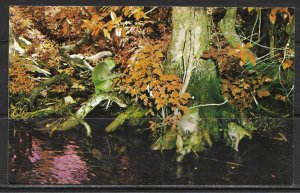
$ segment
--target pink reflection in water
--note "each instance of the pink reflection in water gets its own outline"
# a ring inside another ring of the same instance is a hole
[[[41,153],[41,148],[39,146],[38,142],[36,138],[33,138],[32,141],[32,146],[31,150],[30,154],[31,153],[28,157],[28,158],[30,161],[30,162],[34,164],[35,163],[40,160],[41,160],[40,151]]]
[[[32,175],[30,176],[34,178],[39,178],[39,181],[43,184],[80,184],[84,182],[88,181],[88,168],[87,163],[77,154],[81,151],[76,148],[80,148],[74,144],[69,144],[64,146],[63,150],[44,149],[42,146],[46,146],[43,142],[36,138],[32,136],[31,144],[31,148],[26,150],[24,153],[29,161],[35,166],[31,171]],[[18,156],[14,155],[12,157],[12,162],[15,162]],[[33,181],[36,179],[27,179]]]
[[[88,171],[88,167],[86,163],[87,162],[82,161],[81,157],[78,155],[75,149],[77,147],[74,145],[70,145],[70,144],[66,146],[65,145],[64,155],[58,156],[53,158],[52,169],[51,167],[51,172],[53,176],[57,181],[58,184],[79,184],[83,181],[85,181],[89,178],[87,177]]]

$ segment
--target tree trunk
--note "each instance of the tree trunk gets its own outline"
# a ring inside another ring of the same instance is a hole
[[[182,92],[186,91],[190,93],[194,98],[192,102],[193,106],[204,104],[216,104],[223,103],[225,99],[221,94],[219,81],[216,68],[213,62],[200,59],[203,51],[208,50],[210,44],[209,39],[209,20],[206,8],[182,7],[177,8],[173,8],[172,13],[172,38],[169,47],[166,66],[165,69],[167,73],[174,73],[178,75],[182,78],[184,84]],[[220,136],[220,123],[218,118],[232,118],[236,117],[235,112],[231,106],[227,103],[222,105],[200,106],[199,111],[200,124],[199,126],[200,130],[208,130],[214,140],[218,140]]]

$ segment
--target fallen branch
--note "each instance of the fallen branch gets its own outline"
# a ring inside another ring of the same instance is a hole
[[[68,52],[68,53],[76,51],[77,49],[87,42],[88,42],[89,38],[90,40],[91,31],[87,31],[84,36],[84,37],[74,44],[62,46],[60,48],[62,53]]]
[[[112,52],[108,51],[104,51],[100,52],[94,55],[87,57],[81,54],[75,54],[67,56],[69,59],[74,60],[78,60],[82,61],[82,62],[86,68],[90,70],[91,72],[93,69],[93,67],[86,61],[96,62],[101,59],[105,57],[112,56]]]
[[[190,109],[202,107],[213,106],[221,106],[227,103],[228,101],[228,99],[225,99],[225,101],[221,103],[213,104],[205,104],[193,106],[188,109]]]
[[[30,103],[30,105],[32,105],[37,97],[40,95],[41,91],[45,89],[47,87],[60,81],[64,80],[66,81],[68,85],[72,85],[72,83],[69,76],[65,74],[58,74],[48,79],[41,83],[35,88],[33,90],[30,95],[28,99]]]
[[[91,134],[90,128],[87,123],[83,121],[83,120],[87,114],[93,110],[101,101],[106,100],[110,100],[116,103],[121,107],[126,107],[127,105],[123,99],[118,95],[114,93],[101,93],[97,92],[99,93],[94,93],[89,100],[74,114],[76,115],[71,116],[61,123],[54,123],[50,125],[47,126],[51,132],[52,133],[55,131],[64,131],[69,130],[75,127],[80,123],[84,125],[86,127],[88,136],[92,135]]]
[[[64,106],[60,108],[57,106],[51,106],[43,109],[40,109],[36,111],[31,112],[27,112],[25,115],[26,118],[44,118],[54,114],[57,115],[62,115],[63,113],[64,112],[69,108]],[[20,118],[22,118],[21,116]]]
[[[126,120],[129,119],[134,119],[141,118],[146,115],[145,114],[147,110],[143,108],[140,106],[134,106],[132,105],[124,112],[118,115],[118,116],[110,125],[106,127],[105,131],[108,132],[112,132],[116,130],[119,126],[123,125]]]

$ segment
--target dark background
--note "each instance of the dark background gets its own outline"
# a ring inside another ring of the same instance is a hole
[[[103,191],[107,192],[116,191],[132,192],[151,191],[171,192],[184,190],[191,192],[197,191],[206,192],[239,192],[244,189],[247,189],[247,192],[267,191],[278,192],[287,192],[287,190],[296,192],[300,192],[300,108],[300,68],[299,64],[300,58],[300,10],[300,0],[232,0],[228,1],[222,0],[130,0],[43,0],[0,0],[0,88],[0,174],[0,192],[15,192],[19,191],[24,192],[23,190],[35,192],[42,191],[55,192],[62,191],[66,192],[97,191]],[[8,29],[9,5],[39,5],[43,6],[48,5],[64,6],[69,5],[79,5],[118,6],[130,5],[131,6],[187,6],[212,7],[295,7],[296,28],[295,37],[296,46],[295,51],[295,89],[294,112],[294,183],[291,187],[276,187],[279,189],[274,189],[274,187],[262,186],[257,187],[251,186],[214,186],[151,186],[88,186],[56,186],[9,185],[7,180],[8,148],[8,86]]]

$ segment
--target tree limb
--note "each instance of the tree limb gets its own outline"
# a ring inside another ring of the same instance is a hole
[[[100,52],[94,55],[87,57],[81,54],[75,54],[66,56],[70,59],[81,60],[85,67],[91,71],[93,70],[93,67],[86,61],[96,62],[101,59],[105,57],[111,56],[113,55],[112,52],[108,51],[104,51]]]
[[[236,31],[235,26],[236,16],[237,8],[227,8],[226,14],[225,14],[224,18],[220,21],[219,26],[220,29],[225,38],[228,42],[233,48],[241,48],[243,44],[243,43],[240,38]],[[248,59],[246,60],[250,60],[250,56],[257,56],[249,49],[243,48],[248,54],[247,53]]]
[[[118,115],[118,116],[110,125],[106,127],[105,131],[108,132],[112,132],[116,130],[119,126],[123,125],[126,120],[130,118],[131,119],[135,119],[139,118],[144,117],[147,110],[138,105],[135,106],[133,105],[126,109],[126,111]]]
[[[65,74],[58,74],[48,79],[41,83],[35,88],[34,88],[29,97],[30,104],[33,104],[38,95],[40,95],[40,92],[45,89],[45,88],[62,80],[64,80],[69,84],[67,85],[72,85],[71,81],[69,76]]]
[[[62,46],[60,48],[63,53],[67,52],[71,53],[69,52],[73,52],[91,39],[90,38],[91,31],[86,31],[85,35],[84,36],[84,37],[74,44],[73,44]]]
[[[87,123],[83,121],[83,120],[87,114],[93,110],[101,101],[105,100],[109,100],[113,101],[119,105],[121,107],[126,107],[127,105],[125,101],[118,95],[114,93],[103,93],[98,92],[93,94],[85,104],[76,112],[74,116],[71,116],[64,121],[64,122],[56,124],[56,123],[49,125],[48,127],[52,134],[55,131],[64,131],[69,130],[75,127],[80,123],[84,125],[85,126],[87,130],[87,134],[90,136],[91,133],[90,128]]]

